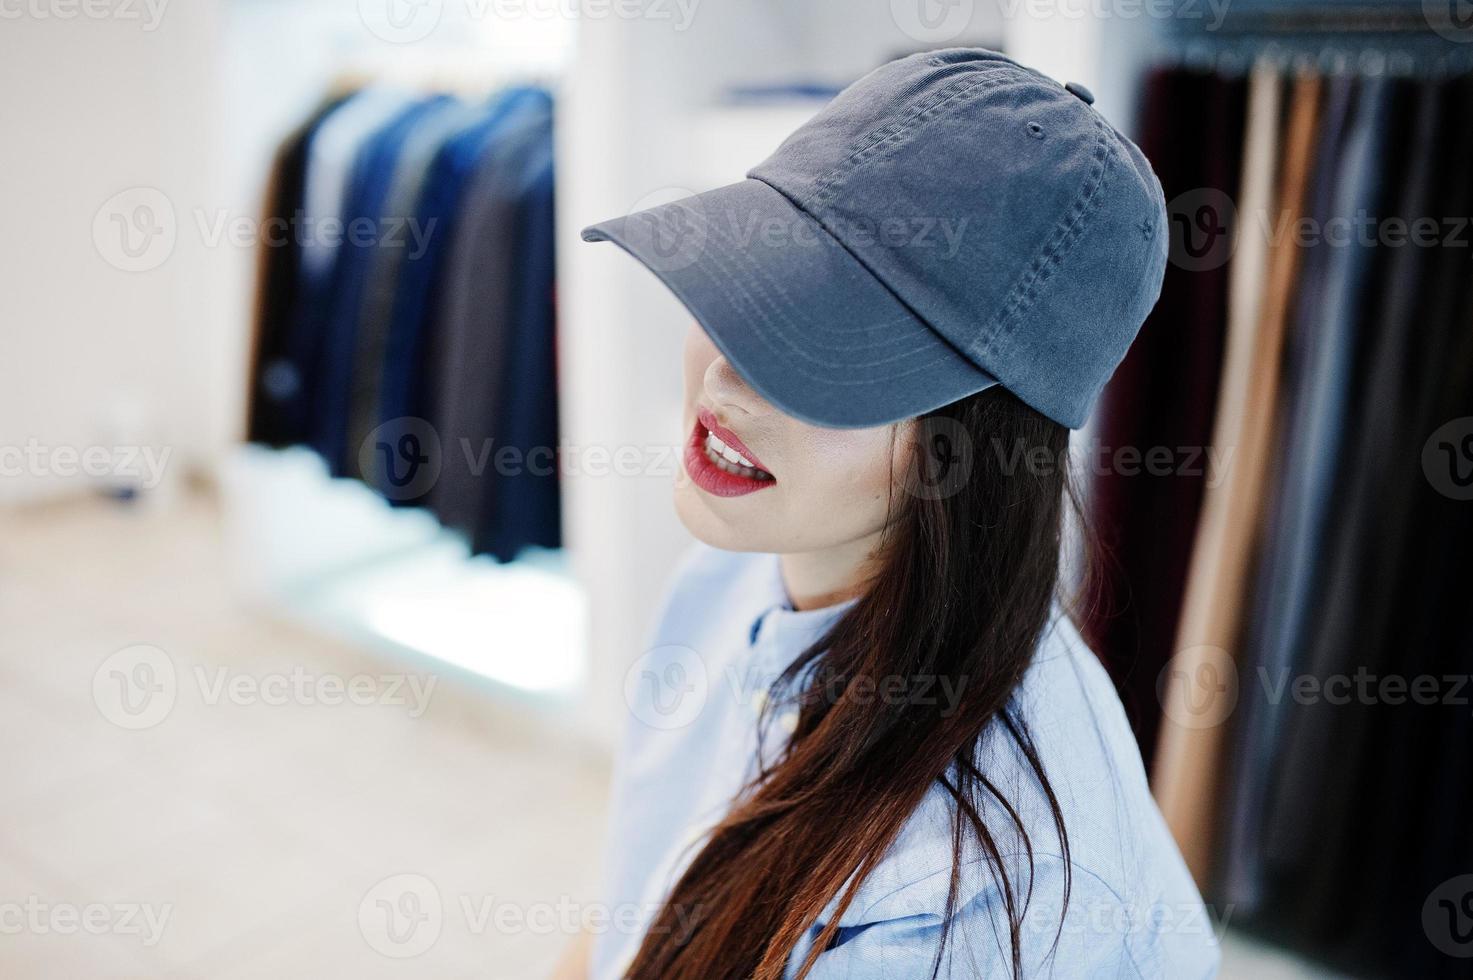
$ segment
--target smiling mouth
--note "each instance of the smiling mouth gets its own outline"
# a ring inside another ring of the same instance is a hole
[[[732,432],[721,425],[710,410],[700,408],[685,449],[684,462],[686,472],[696,486],[715,497],[737,497],[775,486],[777,481],[773,474],[765,469],[749,448]]]
[[[736,450],[722,441],[715,433],[708,430],[702,448],[708,460],[723,471],[733,475],[759,481],[772,481],[774,477]]]

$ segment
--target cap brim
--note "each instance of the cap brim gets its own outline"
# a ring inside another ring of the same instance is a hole
[[[785,413],[815,425],[840,428],[876,426],[920,415],[997,383],[925,324],[824,227],[765,182],[751,179],[588,227],[581,233],[585,241],[613,241],[644,264],[678,297],[734,367],[763,397]]]

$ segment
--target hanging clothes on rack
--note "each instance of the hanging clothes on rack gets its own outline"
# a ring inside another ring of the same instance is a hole
[[[1348,435],[1348,417],[1362,313],[1374,296],[1370,246],[1357,243],[1337,246],[1328,242],[1315,251],[1324,260],[1308,268],[1318,275],[1305,280],[1303,295],[1315,302],[1302,304],[1288,353],[1291,388],[1299,395],[1288,408],[1269,529],[1270,542],[1256,586],[1254,619],[1247,646],[1248,662],[1273,684],[1304,666],[1311,613],[1317,605],[1331,508],[1340,472],[1341,452]],[[1391,93],[1385,78],[1361,79],[1348,115],[1344,142],[1337,167],[1325,184],[1332,189],[1331,209],[1321,227],[1337,219],[1351,221],[1359,214],[1385,214],[1382,203]],[[1348,78],[1332,84],[1332,99],[1350,85]]]
[[[1096,436],[1105,462],[1090,484],[1090,521],[1108,558],[1088,632],[1120,691],[1149,768],[1160,722],[1157,679],[1172,654],[1184,580],[1205,481],[1205,473],[1150,473],[1129,465],[1121,451],[1206,446],[1210,436],[1226,323],[1227,270],[1223,262],[1186,265],[1178,261],[1168,265],[1159,300],[1104,393]],[[1172,231],[1174,256],[1208,243],[1192,240],[1226,218],[1212,209],[1218,200],[1230,198],[1237,191],[1247,88],[1244,80],[1191,70],[1161,69],[1146,80],[1141,145],[1160,178],[1167,201],[1186,200],[1188,212],[1178,211]],[[1206,229],[1196,224],[1196,202],[1202,205]]]
[[[522,176],[530,156],[539,152],[551,133],[551,100],[545,98],[524,100],[504,122],[504,134],[481,159],[468,182],[465,208],[457,225],[444,280],[439,322],[432,331],[429,358],[437,386],[429,394],[428,418],[448,444],[440,477],[428,495],[427,503],[444,524],[473,536],[479,520],[484,487],[514,462],[502,451],[508,444],[497,438],[497,426],[505,417],[509,349],[513,340],[518,279],[527,273],[530,243],[517,224],[517,207],[523,193]]]
[[[271,199],[272,212],[300,212],[305,229],[340,229],[340,236],[302,237],[299,250],[270,257],[263,285],[261,355],[252,370],[251,389],[290,395],[252,405],[249,438],[277,446],[306,444],[322,457],[331,475],[358,477],[398,506],[429,505],[447,526],[465,535],[473,551],[508,562],[527,546],[556,547],[561,543],[555,337],[552,97],[543,89],[519,85],[475,107],[448,95],[415,96],[371,87],[325,108],[281,150],[293,175]],[[272,387],[265,381],[289,374],[294,384]],[[509,466],[494,454],[507,448],[517,457]]]
[[[518,385],[503,384],[499,430],[504,444],[515,447],[523,465],[510,472],[493,476],[485,490],[480,518],[472,539],[473,550],[507,561],[525,546],[560,547],[561,541],[557,412],[558,394],[555,345],[543,341],[553,330],[555,302],[553,285],[555,272],[554,169],[552,135],[549,127],[522,172],[515,222],[525,246],[525,269],[516,279],[512,305],[516,325],[509,338],[505,379],[517,379]]]
[[[1447,812],[1431,808],[1432,799],[1449,796],[1444,781],[1468,782],[1469,770],[1444,767],[1460,750],[1442,739],[1466,720],[1466,707],[1450,713],[1446,704],[1421,704],[1377,695],[1340,704],[1322,700],[1287,706],[1282,760],[1274,772],[1263,846],[1274,909],[1296,916],[1311,943],[1354,956],[1401,960],[1414,953],[1429,975],[1454,975],[1444,957],[1427,957],[1422,905],[1434,888],[1460,867],[1454,860],[1472,818],[1463,790],[1454,791]],[[1353,620],[1337,627],[1328,616],[1298,669],[1312,677],[1433,678],[1440,684],[1473,668],[1473,650],[1461,644],[1468,577],[1457,557],[1468,544],[1466,509],[1437,490],[1422,466],[1423,449],[1438,426],[1469,414],[1468,347],[1473,325],[1473,286],[1465,247],[1421,247],[1420,302],[1410,335],[1387,334],[1399,326],[1394,319],[1381,320],[1375,350],[1408,343],[1406,385],[1371,375],[1396,402],[1363,402],[1396,430],[1382,457],[1369,462],[1386,486],[1369,526],[1341,524],[1341,552],[1347,535],[1370,534],[1370,564],[1361,564],[1355,607],[1334,606]],[[1473,148],[1472,79],[1453,81],[1441,122],[1446,136],[1418,148],[1435,153],[1435,189],[1425,217],[1469,214],[1473,206]],[[1325,907],[1345,887],[1369,889],[1383,898],[1356,916],[1376,927],[1355,932]],[[1365,861],[1358,827],[1343,825],[1345,811],[1362,815],[1385,835],[1380,856]],[[1428,832],[1438,824],[1444,830],[1427,861]],[[1337,758],[1337,766],[1324,766],[1327,753]],[[1438,243],[1447,234],[1439,217]]]
[[[280,447],[301,440],[304,414],[300,403],[304,386],[301,370],[293,355],[293,324],[303,300],[302,263],[302,239],[295,229],[304,211],[308,160],[313,139],[325,120],[347,101],[353,93],[343,92],[329,97],[278,147],[267,182],[264,225],[274,232],[258,249],[257,286],[252,352],[248,377],[247,439]]]
[[[452,100],[441,95],[411,102],[359,145],[349,176],[342,209],[345,220],[343,240],[338,247],[326,293],[327,304],[321,329],[323,350],[314,384],[318,397],[309,444],[320,453],[334,476],[354,475],[357,469],[357,447],[348,443],[348,423],[358,326],[369,272],[379,247],[414,248],[420,230],[385,208],[396,165],[406,140],[425,119],[435,116]]]
[[[1164,715],[1155,771],[1156,794],[1164,816],[1181,844],[1188,866],[1200,881],[1209,877],[1214,849],[1216,775],[1225,730],[1215,722],[1216,703],[1205,701],[1206,716],[1198,719],[1189,706],[1202,703],[1202,683],[1220,684],[1231,665],[1224,653],[1235,648],[1238,593],[1254,515],[1238,505],[1256,502],[1259,466],[1270,415],[1281,335],[1274,326],[1261,330],[1262,315],[1271,304],[1280,302],[1289,285],[1275,282],[1270,268],[1269,229],[1284,203],[1277,203],[1273,177],[1281,159],[1301,167],[1306,118],[1312,119],[1317,88],[1303,90],[1290,136],[1300,143],[1280,154],[1281,83],[1276,66],[1264,62],[1251,75],[1242,179],[1229,286],[1227,351],[1212,437],[1213,448],[1230,460],[1225,485],[1208,488],[1193,546],[1171,674],[1163,682]]]
[[[1304,248],[1296,239],[1294,230],[1305,217],[1311,172],[1319,150],[1322,78],[1307,72],[1294,79],[1279,180],[1279,203],[1262,308],[1257,319],[1236,319],[1230,344],[1240,353],[1229,359],[1214,446],[1232,447],[1236,461],[1223,485],[1210,491],[1188,581],[1188,597],[1178,644],[1184,651],[1201,642],[1234,654],[1239,649],[1250,564],[1260,541],[1260,521],[1275,412],[1279,400],[1280,366],[1290,308],[1295,298]],[[1239,721],[1227,757],[1245,781],[1257,780],[1266,769],[1260,739],[1262,724],[1256,716],[1258,689],[1238,690]],[[1221,831],[1230,845],[1225,877],[1240,874],[1231,864],[1236,852],[1230,843],[1245,837],[1257,839],[1256,820],[1250,812],[1237,812]],[[1213,800],[1201,803],[1210,815],[1206,823],[1200,817],[1180,831],[1183,837],[1217,831]],[[1206,839],[1198,848],[1193,870],[1201,880],[1209,880],[1212,846]],[[1251,900],[1242,886],[1223,885],[1225,891],[1246,904]],[[1157,783],[1181,785],[1173,773],[1157,772]],[[1198,760],[1200,772],[1214,772],[1216,767]],[[1250,791],[1247,786],[1223,790],[1241,795]],[[1190,794],[1174,788],[1170,791],[1189,798]]]
[[[520,102],[543,97],[540,89],[516,88],[497,95],[482,116],[448,138],[431,161],[414,214],[420,228],[432,228],[420,255],[407,257],[401,265],[387,335],[380,400],[381,421],[427,418],[430,383],[429,351],[433,345],[432,332],[438,322],[445,262],[454,235],[467,180],[509,116],[513,115]],[[390,494],[390,499],[400,507],[423,504],[423,494]],[[389,493],[391,489],[387,473],[364,474],[365,480]]]
[[[384,206],[384,214],[403,220],[406,229],[400,247],[376,248],[370,253],[370,269],[365,279],[355,337],[347,439],[349,450],[364,445],[382,418],[382,388],[389,327],[394,303],[395,287],[404,262],[419,260],[426,239],[434,230],[408,224],[423,190],[431,161],[450,134],[469,125],[478,111],[458,100],[437,101],[435,108],[418,119],[401,144]],[[356,463],[350,472],[359,473]]]
[[[311,140],[302,209],[298,216],[301,240],[300,267],[301,288],[290,327],[291,338],[287,363],[298,379],[298,398],[293,401],[293,422],[288,434],[290,443],[310,443],[320,428],[322,359],[327,355],[328,316],[332,305],[335,265],[344,240],[346,227],[354,216],[346,210],[353,168],[360,145],[412,101],[407,93],[381,87],[367,87],[357,92],[324,120]]]
[[[1182,587],[1131,579],[1156,597],[1131,596],[1143,609],[1178,597],[1181,608],[1151,783],[1207,899],[1232,911],[1232,923],[1358,976],[1466,977],[1473,922],[1466,905],[1473,847],[1473,716],[1459,690],[1473,674],[1473,629],[1464,609],[1473,581],[1466,553],[1473,538],[1473,376],[1473,284],[1467,216],[1473,213],[1473,93],[1469,59],[1426,37],[1404,43],[1400,58],[1345,37],[1316,59],[1277,49],[1261,56],[1252,75],[1242,159],[1238,244],[1229,261],[1228,333],[1211,439],[1220,457],[1231,459],[1222,483],[1207,487]],[[1153,398],[1152,378],[1124,373],[1101,430],[1128,428],[1136,397]],[[1155,485],[1104,478],[1108,494],[1155,499]],[[1147,104],[1164,76],[1200,81],[1202,69],[1166,68],[1148,79]],[[1162,170],[1202,168],[1178,157],[1216,152],[1205,148],[1165,153]],[[1201,108],[1179,103],[1175,118],[1190,133]],[[1254,43],[1244,35],[1234,45],[1237,64]],[[1392,75],[1390,64],[1421,73]],[[1264,111],[1282,96],[1283,113]]]
[[[1332,350],[1324,350],[1325,338],[1308,337],[1303,346],[1319,343],[1321,361],[1338,360],[1344,380],[1343,437],[1332,441],[1299,428],[1300,452],[1314,446],[1314,459],[1300,460],[1288,449],[1292,468],[1284,472],[1275,498],[1278,508],[1274,553],[1266,555],[1258,587],[1259,627],[1249,638],[1247,654],[1252,672],[1244,692],[1230,770],[1232,814],[1222,886],[1225,894],[1249,909],[1256,907],[1264,881],[1259,844],[1264,832],[1270,782],[1284,740],[1285,699],[1269,697],[1292,672],[1317,663],[1310,650],[1330,625],[1325,604],[1336,555],[1346,540],[1346,520],[1375,519],[1346,512],[1346,487],[1354,485],[1363,466],[1377,464],[1364,456],[1365,439],[1387,415],[1375,401],[1360,397],[1353,376],[1360,371],[1350,359],[1358,355],[1373,368],[1382,342],[1375,312],[1386,304],[1396,277],[1389,266],[1376,271],[1377,251],[1364,245],[1317,251],[1331,259],[1352,258],[1366,266],[1360,274],[1369,280],[1352,308],[1332,309],[1326,314],[1364,338],[1359,344],[1344,336],[1328,338]],[[1381,183],[1388,189],[1402,187],[1413,156],[1394,151],[1414,135],[1401,124],[1416,116],[1411,83],[1386,82],[1390,105],[1383,142],[1388,170]],[[1306,605],[1297,637],[1284,634],[1284,607],[1290,596],[1286,577],[1296,574],[1306,580],[1299,590]],[[1305,521],[1305,502],[1310,480],[1318,473],[1321,484],[1318,491],[1324,513],[1317,529]],[[1308,562],[1298,554],[1310,544],[1289,536],[1294,529],[1301,535],[1313,534],[1318,542]],[[1344,450],[1335,474],[1325,474],[1337,445]],[[1321,292],[1334,297],[1333,282],[1308,281]],[[1384,205],[1397,206],[1396,195],[1386,194],[1375,213],[1385,213]],[[1295,437],[1294,420],[1289,421],[1288,436]],[[1320,324],[1300,324],[1311,332]]]

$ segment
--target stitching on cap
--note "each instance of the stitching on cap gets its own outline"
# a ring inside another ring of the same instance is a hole
[[[819,350],[848,352],[893,348],[902,342],[902,338],[891,336],[868,343],[859,343],[853,338],[861,329],[847,330],[832,328],[819,324],[809,324],[807,330],[833,336],[837,342],[832,344],[819,342],[811,337],[806,346]],[[765,276],[765,270],[748,255],[746,247],[729,231],[722,227],[709,215],[702,213],[699,218],[707,235],[731,247],[731,254],[740,259],[756,273]],[[802,304],[795,303],[779,282],[768,277],[781,302],[768,298],[774,308],[785,304],[789,308],[798,308]],[[724,273],[728,271],[714,251],[703,253],[721,267]],[[886,324],[909,322],[905,315],[882,322]],[[820,225],[817,232],[822,235],[831,234]],[[809,221],[815,221],[803,212],[798,212]],[[866,329],[881,325],[870,323]]]
[[[834,169],[816,181],[803,202],[810,207],[818,207],[829,202],[843,180],[850,176],[862,165],[878,155],[903,145],[903,141],[919,124],[934,116],[949,103],[971,94],[986,90],[1016,79],[1013,72],[1000,68],[979,70],[951,82],[922,103],[913,107],[903,118],[866,134],[858,148]]]
[[[804,329],[788,316],[788,311],[797,307],[778,282],[739,248],[732,247],[730,256],[745,265],[755,292],[742,290],[751,308],[791,350],[786,352],[779,351],[768,342],[769,348],[790,358],[794,355],[824,367],[841,367],[847,370],[873,369],[914,357],[921,352],[912,348],[890,356],[855,364],[838,364],[815,357],[803,349],[804,345],[795,342],[769,311],[801,334]],[[722,274],[725,280],[709,274],[709,270],[702,269],[736,307],[740,306],[731,288],[744,281],[723,259],[717,249],[706,252],[706,257]],[[891,380],[928,369],[945,359],[944,353],[937,353],[906,370],[886,375],[885,380]],[[828,375],[815,375],[790,359],[789,364],[811,378],[838,384],[870,384],[877,379],[871,378],[838,380]],[[763,281],[780,299],[768,294]],[[701,268],[701,263],[695,263],[694,268]],[[839,351],[845,348],[825,348]]]
[[[725,295],[734,309],[748,308],[772,332],[753,331],[773,353],[784,358],[789,367],[816,381],[845,386],[873,385],[878,382],[894,380],[927,370],[944,360],[944,354],[939,353],[907,369],[888,374],[881,378],[838,378],[826,373],[814,373],[801,363],[804,359],[826,368],[840,367],[847,370],[878,367],[903,360],[921,352],[913,350],[879,360],[856,365],[834,364],[811,356],[792,340],[788,332],[777,321],[778,317],[801,334],[803,329],[786,314],[793,304],[777,283],[747,255],[734,248],[730,254],[746,264],[757,292],[733,289],[743,281],[715,250],[708,251],[704,257],[722,274],[717,275],[703,263],[695,263],[691,268],[698,270],[708,281]],[[767,294],[758,279],[766,279],[783,297],[787,306]],[[782,351],[772,342],[779,339],[790,348]]]
[[[1092,155],[1094,162],[1084,184],[1049,240],[1014,284],[1002,308],[987,324],[978,340],[972,346],[979,361],[991,353],[1000,338],[1009,334],[1021,314],[1031,307],[1036,300],[1041,286],[1049,280],[1063,258],[1082,235],[1086,222],[1100,198],[1109,164],[1116,156],[1103,122],[1094,119],[1097,132]]]
[[[888,383],[930,369],[944,358],[940,356],[902,371],[888,373],[881,377],[836,377],[829,373],[815,373],[803,365],[801,360],[805,359],[825,368],[854,369],[855,365],[840,365],[822,361],[807,355],[794,343],[753,294],[745,291],[734,293],[731,287],[738,281],[734,278],[724,279],[698,263],[693,268],[699,270],[706,280],[724,293],[735,310],[747,306],[756,317],[771,330],[772,334],[758,330],[753,332],[773,353],[783,358],[788,366],[811,380],[839,386],[871,386],[878,383]],[[783,351],[773,344],[774,339],[781,340],[791,348]],[[873,367],[901,358],[897,357],[880,362],[864,364],[858,367]],[[766,303],[774,307],[773,312],[787,318],[768,296]],[[712,263],[729,276],[729,272],[718,259]]]
[[[730,234],[703,213],[699,218],[708,236],[728,246],[730,255],[745,266],[755,279],[759,276],[769,282],[777,298],[767,295],[760,282],[753,283],[759,294],[757,298],[764,300],[774,309],[799,309],[803,304],[796,303],[779,282],[767,274],[766,270],[749,255],[747,249]],[[872,344],[856,344],[849,332],[819,326],[821,332],[837,335],[842,342],[837,344],[809,343],[804,345],[818,350],[852,352],[856,350],[894,348],[899,342],[899,338],[886,338]],[[706,250],[703,255],[734,281],[740,279],[723,260],[721,250]],[[907,355],[908,350],[901,353],[874,363],[880,363]],[[904,316],[882,322],[887,323],[905,322]]]

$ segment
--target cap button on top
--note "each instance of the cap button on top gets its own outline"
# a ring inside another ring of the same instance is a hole
[[[1087,104],[1093,104],[1095,100],[1093,93],[1086,87],[1080,83],[1071,81],[1065,84],[1064,88]]]

